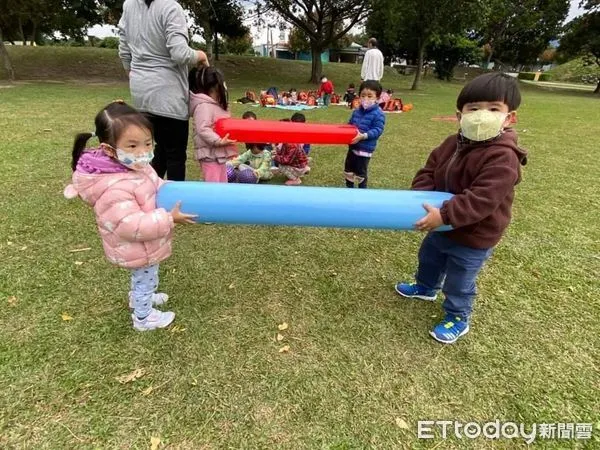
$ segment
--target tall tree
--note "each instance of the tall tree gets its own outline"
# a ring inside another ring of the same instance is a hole
[[[6,70],[8,79],[10,82],[14,81],[14,70],[12,64],[12,62],[4,44],[2,29],[0,25],[0,57]]]
[[[289,50],[294,53],[299,52],[306,52],[310,51],[311,47],[309,36],[301,29],[293,25],[288,37]],[[352,42],[351,36],[353,35],[347,34],[335,41],[330,43],[329,48],[338,50],[349,46]],[[337,34],[341,32],[343,28],[343,24],[339,23],[335,32]]]
[[[585,64],[598,66],[598,83],[594,93],[600,95],[600,0],[589,0],[582,3],[586,11],[584,15],[575,19],[566,25],[564,34],[560,41],[559,51],[569,56],[583,56]]]
[[[478,46],[476,41],[460,34],[458,35],[446,35],[441,37],[435,38],[426,50],[427,58],[435,60],[435,66],[434,70],[438,79],[443,80],[451,81],[453,77],[455,68],[460,62],[471,63],[480,63],[482,58],[482,51]]]
[[[299,52],[306,52],[310,50],[310,41],[307,34],[303,30],[299,28],[294,26],[291,30],[288,37],[289,50],[295,54]]]
[[[426,48],[436,37],[441,37],[451,34],[467,33],[465,32],[477,26],[482,16],[472,12],[485,10],[485,0],[381,0],[375,2],[374,9],[384,14],[389,13],[393,19],[383,29],[386,45],[391,46],[403,47],[409,51],[416,53],[417,67],[412,87],[413,91],[418,89],[421,79]],[[375,23],[371,28],[375,31]]]
[[[398,6],[398,0],[375,0],[373,10],[366,22],[365,30],[367,39],[373,36],[377,38],[378,42],[378,47],[383,54],[386,64],[398,57],[405,57],[408,61],[416,57],[416,43],[412,36],[408,33],[408,26],[403,20],[402,13]],[[366,40],[361,44],[366,45]]]
[[[301,30],[308,36],[312,58],[311,76],[310,82],[317,83],[322,73],[322,65],[321,56],[322,52],[345,35],[360,21],[364,19],[370,10],[371,0],[263,0],[265,6],[275,11],[287,22]]]
[[[243,37],[231,37],[225,36],[224,43],[228,54],[242,55],[249,54],[252,53],[253,41],[249,28],[247,32]]]
[[[236,0],[181,0],[181,3],[184,8],[188,9],[206,42],[209,52],[209,56],[213,55],[218,61],[219,53],[219,36],[226,36],[230,38],[242,38],[248,31],[247,27],[243,26],[243,9]]]
[[[58,0],[0,0],[0,57],[10,77],[14,77],[14,71],[8,53],[4,47],[3,43],[5,39],[12,42],[20,40],[25,46],[28,42],[32,45],[40,40],[41,34],[51,34],[57,31],[64,35],[77,38],[83,40],[84,31],[89,25],[101,22],[99,3],[94,0],[76,0],[72,1]]]
[[[481,31],[481,43],[486,45],[488,55],[488,63],[495,59],[515,65],[535,62],[551,40],[556,38],[568,13],[570,5],[570,0],[491,0],[487,3],[486,22]]]

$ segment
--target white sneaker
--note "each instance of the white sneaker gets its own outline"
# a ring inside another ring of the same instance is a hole
[[[152,305],[161,305],[167,302],[169,298],[167,294],[163,293],[156,293],[152,294]],[[132,296],[132,292],[130,290],[129,295],[129,307],[130,309],[134,309],[134,301]]]
[[[164,312],[160,311],[156,309],[152,309],[150,314],[145,318],[141,320],[136,317],[135,314],[132,314],[133,326],[135,330],[140,331],[147,331],[154,330],[160,328],[164,328],[170,325],[173,321],[175,317],[175,313],[170,311]]]

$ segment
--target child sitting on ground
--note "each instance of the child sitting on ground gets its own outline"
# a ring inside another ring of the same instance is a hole
[[[306,121],[305,115],[301,113],[294,113],[291,118],[291,122],[301,123],[305,123]],[[307,156],[309,154],[311,150],[311,145],[309,144],[301,144],[303,149]]]
[[[446,297],[442,305],[445,312],[443,320],[436,325],[430,333],[433,338],[442,343],[452,343],[468,332],[476,289],[477,276],[510,223],[515,186],[521,179],[521,166],[526,163],[527,152],[517,145],[517,134],[510,126],[514,121],[521,99],[517,80],[503,73],[493,72],[476,77],[463,88],[457,99],[457,116],[460,121],[460,132],[450,136],[430,154],[425,166],[416,175],[412,183],[412,190],[451,192],[455,196],[444,203],[440,209],[424,204],[427,215],[415,224],[418,230],[428,232],[421,245],[418,256],[419,263],[415,283],[398,283],[395,288],[401,296],[434,302],[440,289]],[[454,228],[447,232],[431,232],[444,224]]]
[[[298,94],[296,89],[295,88],[291,88],[289,93],[290,95],[290,103],[291,105],[295,105],[298,104]]]
[[[256,114],[252,111],[247,111],[243,113],[242,118],[242,119],[249,120],[257,120],[257,118]]]
[[[278,144],[272,154],[273,160],[275,166],[270,169],[276,175],[280,174],[287,177],[286,185],[298,185],[302,183],[300,178],[309,172],[308,159],[302,147],[302,144]],[[290,119],[285,118],[280,120],[284,122],[290,122]]]
[[[249,143],[245,145],[248,150],[236,158],[227,163],[228,183],[235,183],[233,182],[253,184],[271,179],[272,175],[271,166],[271,153],[265,149],[265,144]]]
[[[383,91],[379,99],[379,104],[382,109],[383,109],[387,102],[388,102],[392,99],[393,91],[390,89],[386,90],[388,91]]]

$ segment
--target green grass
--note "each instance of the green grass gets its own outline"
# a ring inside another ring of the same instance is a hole
[[[9,45],[7,48],[15,69],[15,78],[22,81],[36,80],[62,82],[82,81],[100,83],[105,82],[126,81],[126,77],[119,59],[117,50],[100,48],[80,47],[26,47]],[[225,55],[213,63],[222,69],[230,85],[235,86],[243,93],[246,89],[261,90],[274,85],[284,89],[294,87],[298,89],[313,87],[306,81],[310,79],[311,62],[265,58]],[[323,67],[324,74],[329,74],[338,88],[346,88],[348,83],[358,81],[360,74],[360,65],[333,63],[325,63]],[[405,80],[406,85],[412,81],[412,77],[402,77],[393,68],[386,67],[386,80]],[[0,80],[5,80],[7,76],[3,65],[0,65]]]
[[[552,81],[564,81],[582,83],[582,76],[593,75],[599,76],[600,72],[600,68],[595,64],[591,65],[585,64],[583,58],[576,58],[566,63],[559,65],[548,72]]]
[[[428,337],[428,330],[441,315],[439,304],[402,301],[393,293],[393,282],[412,276],[421,235],[413,232],[220,226],[181,226],[176,229],[173,256],[161,266],[161,288],[171,296],[177,329],[148,333],[133,332],[126,306],[128,272],[110,266],[104,259],[92,212],[80,201],[66,201],[61,194],[70,177],[69,156],[73,133],[91,129],[96,111],[113,98],[129,98],[126,85],[30,84],[0,89],[0,251],[3,259],[0,268],[0,448],[148,448],[154,435],[169,449],[266,448],[305,449],[422,448],[522,448],[522,441],[420,441],[415,437],[417,420],[510,421],[527,423],[590,422],[600,426],[600,383],[598,362],[600,307],[600,246],[597,142],[600,131],[600,110],[596,99],[568,93],[548,93],[525,87],[518,127],[522,144],[532,152],[514,208],[514,222],[481,277],[471,333],[454,346],[441,346]],[[432,116],[452,114],[459,85],[429,82],[417,94],[404,90],[410,83],[399,76],[389,83],[416,106],[410,114],[390,115],[371,168],[371,188],[405,189],[434,146],[457,128],[455,123],[432,121]],[[344,147],[316,147],[309,185],[341,186]],[[343,122],[349,117],[347,109],[307,112],[308,121]],[[233,98],[248,87],[265,86],[270,81],[257,75],[246,82],[230,81]],[[141,367],[147,373],[134,383],[120,384],[115,378]],[[537,441],[540,448],[576,448],[574,441]],[[285,73],[279,86],[304,79],[304,65],[295,74]],[[275,341],[278,323],[288,322],[282,343]],[[578,443],[580,448],[599,448],[598,431],[592,441]],[[258,110],[259,117],[284,117],[284,112]],[[189,178],[199,179],[199,168],[190,160]],[[397,417],[408,422],[409,430],[396,426]],[[238,117],[246,109],[235,104],[233,114]],[[290,353],[278,353],[282,345],[290,345]],[[71,250],[90,246],[90,250],[72,254]],[[64,322],[63,312],[74,318]]]

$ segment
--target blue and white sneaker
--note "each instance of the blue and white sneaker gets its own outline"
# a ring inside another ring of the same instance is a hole
[[[151,299],[153,307],[154,306],[158,306],[163,304],[167,302],[169,298],[167,294],[163,293],[153,293]],[[128,296],[129,300],[129,307],[130,309],[134,309],[134,302],[132,294],[134,294],[130,291]]]
[[[455,342],[469,331],[469,325],[466,319],[447,313],[443,320],[434,327],[430,334],[436,341],[446,344],[451,344]]]
[[[170,311],[163,312],[156,309],[152,309],[149,315],[143,319],[136,318],[135,313],[131,315],[133,323],[133,328],[138,331],[149,331],[161,328],[165,328],[169,326],[173,321],[175,317],[175,313]]]
[[[403,283],[399,283],[395,285],[395,291],[400,295],[404,297],[410,298],[414,298],[427,301],[435,301],[437,297],[437,292],[434,290],[429,290],[417,284]]]

